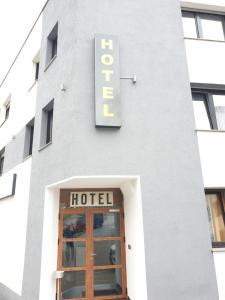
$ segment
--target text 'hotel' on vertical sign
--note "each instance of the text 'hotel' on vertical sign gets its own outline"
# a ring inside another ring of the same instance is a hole
[[[117,36],[110,35],[96,34],[95,37],[95,125],[99,127],[121,127],[121,118],[120,95],[120,80],[119,57],[119,41]]]

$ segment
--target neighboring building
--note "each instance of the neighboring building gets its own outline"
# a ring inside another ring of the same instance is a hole
[[[119,299],[142,300],[225,300],[225,54],[225,0],[183,1],[173,0],[131,1],[87,0],[65,1],[49,0],[46,4],[32,31],[0,88],[0,300],[50,300],[59,299],[94,300]]]

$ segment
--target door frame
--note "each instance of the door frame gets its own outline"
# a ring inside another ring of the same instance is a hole
[[[96,191],[101,192],[108,191],[117,192],[113,194],[114,203],[120,201],[121,203],[121,208],[105,207],[100,207],[68,208],[59,208],[58,237],[58,249],[57,270],[68,271],[85,271],[86,275],[85,280],[86,293],[86,297],[80,298],[70,298],[70,300],[99,300],[128,299],[127,292],[126,263],[126,254],[125,235],[124,212],[124,208],[123,197],[120,189],[115,188],[111,188],[95,189],[87,188],[85,189],[64,189],[60,190],[60,202],[61,198],[62,192],[80,192]],[[64,242],[63,235],[63,214],[85,214],[86,218],[86,237],[82,238],[74,238],[66,239],[68,241],[82,241],[86,243],[86,251],[85,255],[86,261],[86,265],[83,267],[79,267],[63,268],[62,266],[63,240]],[[94,296],[94,270],[101,270],[116,269],[121,268],[122,280],[122,291],[121,295]],[[116,265],[94,266],[94,260],[92,255],[90,254],[94,253],[94,241],[103,241],[106,240],[117,240],[121,241],[121,265]],[[120,237],[94,237],[93,232],[94,213],[103,213],[110,212],[110,210],[114,210],[114,212],[118,212],[119,209],[120,217]],[[59,284],[60,295],[61,297],[61,280],[57,283]]]

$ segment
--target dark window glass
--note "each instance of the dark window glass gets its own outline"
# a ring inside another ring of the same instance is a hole
[[[29,146],[29,150],[28,154],[31,155],[32,153],[33,143],[33,139],[34,127],[32,124],[32,127],[31,125],[29,129],[30,133]]]
[[[24,149],[24,159],[32,154],[33,142],[34,126],[34,119],[33,119],[26,125],[25,132]]]
[[[50,142],[51,140],[52,142],[52,132],[53,116],[53,108],[51,111],[50,109],[47,113],[47,125],[46,140],[46,144]]]
[[[35,80],[38,80],[39,76],[39,62],[36,63],[35,76]]]
[[[0,152],[0,176],[1,176],[3,172],[4,158],[5,149],[3,148]]]
[[[54,104],[54,100],[53,98],[42,110],[42,117],[41,132],[41,136],[40,143],[41,147],[45,146],[47,144],[51,143],[52,139],[53,118]]]
[[[9,116],[10,108],[10,102],[6,105],[5,116],[5,120],[7,120]]]
[[[52,53],[51,58],[52,58],[57,55],[57,36],[56,38],[52,40]]]

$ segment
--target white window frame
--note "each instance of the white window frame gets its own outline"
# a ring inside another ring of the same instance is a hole
[[[225,16],[223,15],[209,13],[197,12],[184,10],[183,12],[182,10],[182,17],[193,17],[195,20],[196,29],[196,33],[197,39],[211,40],[224,41],[225,41]],[[211,20],[221,18],[222,25],[223,29],[223,40],[204,38],[202,26],[201,17],[207,17],[211,19]],[[189,38],[188,36],[187,38]]]

